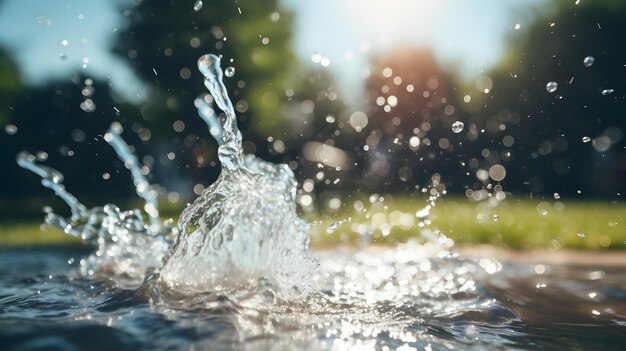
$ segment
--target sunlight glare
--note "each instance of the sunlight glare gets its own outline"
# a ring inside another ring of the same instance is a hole
[[[352,13],[349,17],[359,32],[369,40],[382,45],[415,40],[427,42],[432,38],[432,32],[437,26],[437,22],[445,21],[445,15],[449,6],[449,2],[440,0],[389,0],[385,1],[369,0],[348,0],[344,4],[348,7],[346,13]]]

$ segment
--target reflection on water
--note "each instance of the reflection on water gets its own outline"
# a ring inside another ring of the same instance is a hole
[[[157,301],[151,291],[123,289],[110,280],[90,281],[66,275],[69,260],[75,267],[79,258],[88,253],[82,247],[47,247],[32,249],[7,249],[0,251],[0,342],[5,350],[144,349],[296,349],[371,350],[507,349],[617,349],[626,342],[626,275],[621,268],[545,265],[539,271],[534,264],[461,259],[452,254],[441,255],[434,245],[409,243],[396,248],[340,249],[314,252],[321,265],[314,279],[319,291],[303,301],[287,302],[276,297],[270,284],[253,283],[248,289],[213,291],[182,296],[173,291],[164,292]]]

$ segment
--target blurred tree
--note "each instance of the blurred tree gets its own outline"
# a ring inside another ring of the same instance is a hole
[[[366,138],[360,157],[359,167],[365,175],[365,183],[371,189],[406,190],[414,190],[415,185],[426,185],[434,172],[445,173],[447,183],[454,183],[459,181],[459,167],[458,156],[461,138],[452,131],[452,124],[458,120],[464,120],[462,112],[458,107],[457,95],[454,91],[456,84],[454,78],[442,69],[430,50],[407,47],[402,47],[385,54],[374,57],[371,74],[366,83],[368,107],[367,111],[353,113],[348,120],[353,130]]]
[[[282,140],[277,144],[280,149],[284,140],[286,150],[282,162],[289,162],[300,181],[308,180],[317,183],[315,191],[336,187],[331,181],[338,178],[344,178],[345,182],[340,185],[343,191],[347,191],[351,182],[346,173],[351,167],[352,152],[358,142],[351,133],[346,133],[347,129],[347,103],[343,101],[340,94],[335,85],[335,78],[325,69],[302,68],[294,74],[289,88],[285,92],[289,100],[282,105],[282,113],[285,117],[289,132],[279,136]],[[327,146],[338,152],[337,157],[332,160],[321,156],[319,148]],[[314,177],[321,170],[318,165],[325,165],[325,177]],[[275,140],[269,149],[274,154],[278,153]]]
[[[297,60],[291,50],[292,14],[279,8],[278,1],[229,0],[205,1],[201,9],[194,11],[193,2],[183,4],[170,0],[135,1],[135,5],[121,10],[129,21],[127,27],[121,31],[113,49],[115,53],[126,58],[142,80],[151,86],[152,93],[141,109],[141,114],[153,136],[153,143],[163,150],[173,143],[179,151],[175,162],[186,174],[178,180],[189,179],[188,190],[193,189],[197,194],[217,176],[220,168],[217,159],[216,146],[203,122],[197,115],[194,99],[201,94],[207,93],[202,76],[197,68],[197,59],[203,54],[212,53],[222,57],[222,69],[234,67],[234,76],[225,75],[224,82],[238,114],[238,123],[244,138],[244,152],[257,152],[260,157],[278,161],[294,159],[285,154],[296,150],[276,152],[271,147],[265,148],[268,138],[283,139],[293,131],[291,123],[286,123],[282,103],[287,100],[286,89],[293,84],[294,73],[299,71]],[[162,183],[165,179],[157,178]]]
[[[296,62],[290,46],[292,14],[279,9],[277,0],[262,1],[238,0],[205,1],[201,9],[194,11],[192,2],[183,4],[170,0],[154,0],[150,1],[134,1],[139,4],[123,11],[129,19],[128,27],[121,31],[113,51],[130,60],[132,66],[141,78],[152,86],[153,94],[142,109],[141,116],[147,120],[160,122],[152,129],[157,138],[167,137],[172,122],[178,119],[183,120],[193,131],[203,127],[192,102],[196,96],[206,92],[202,75],[198,72],[196,64],[198,58],[203,54],[212,53],[222,56],[222,69],[231,66],[236,70],[232,77],[225,77],[225,83],[238,112],[244,134],[255,132],[264,137],[281,129],[283,124],[279,118],[280,104],[285,98],[284,88]],[[250,116],[253,116],[253,128],[245,128]]]
[[[527,28],[527,32],[513,39],[507,57],[499,67],[488,74],[493,83],[493,88],[482,101],[474,101],[476,108],[473,119],[479,127],[487,129],[492,141],[491,153],[508,152],[512,153],[505,182],[512,188],[522,188],[533,193],[547,193],[576,194],[582,192],[584,196],[614,196],[626,192],[626,159],[624,133],[626,129],[626,70],[626,50],[618,33],[626,33],[626,2],[605,0],[579,3],[555,1],[556,9],[554,14],[541,16]],[[496,158],[482,164],[486,167],[500,160]]]
[[[14,115],[12,103],[16,100],[16,98],[24,93],[24,88],[20,78],[17,66],[4,49],[0,48],[0,125],[4,126],[6,124],[14,121]]]
[[[109,85],[83,76],[75,75],[71,80],[51,83],[42,87],[30,87],[23,97],[12,101],[15,123],[19,128],[16,134],[0,137],[0,162],[3,166],[3,172],[0,172],[0,183],[3,187],[2,196],[23,199],[34,196],[45,196],[50,200],[53,196],[50,191],[39,185],[39,178],[28,171],[20,169],[14,160],[17,153],[23,150],[40,155],[45,164],[57,169],[66,175],[66,187],[80,199],[86,201],[90,205],[102,205],[102,201],[112,201],[116,198],[134,195],[134,187],[130,176],[109,145],[102,139],[111,122],[118,119],[129,129],[123,134],[129,143],[139,148],[139,156],[145,155],[146,151],[141,139],[147,140],[145,129],[136,121],[138,112],[134,106],[114,102],[111,98]],[[12,213],[20,210],[19,205],[6,208],[2,208]],[[148,158],[148,165],[153,166],[154,158]],[[1,201],[7,205],[13,201]]]

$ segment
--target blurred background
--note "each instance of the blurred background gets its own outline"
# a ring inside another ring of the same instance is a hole
[[[130,174],[102,137],[112,121],[119,121],[124,128],[123,136],[143,162],[142,172],[158,187],[166,213],[173,217],[215,180],[220,170],[215,143],[194,107],[194,98],[206,92],[195,62],[204,53],[222,55],[222,67],[232,67],[235,73],[224,79],[237,110],[245,151],[271,161],[289,164],[301,185],[297,199],[308,220],[355,218],[331,239],[343,241],[363,235],[400,240],[424,219],[415,213],[425,204],[423,196],[447,192],[430,221],[458,241],[494,243],[514,247],[624,247],[626,209],[622,200],[626,189],[626,51],[622,37],[626,30],[626,2],[619,0],[524,1],[354,0],[305,2],[294,0],[213,0],[209,1],[137,0],[0,0],[0,242],[19,241],[38,230],[42,206],[51,205],[60,213],[69,213],[36,176],[16,166],[15,155],[24,149],[66,175],[65,186],[89,207],[113,202],[125,208],[138,204]]]

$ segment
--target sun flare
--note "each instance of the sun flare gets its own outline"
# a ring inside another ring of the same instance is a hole
[[[345,3],[347,10],[353,16],[347,16],[356,28],[371,40],[376,40],[382,43],[404,41],[410,39],[416,39],[427,40],[432,29],[437,22],[445,20],[445,11],[448,6],[448,1],[422,0],[393,0],[387,1],[365,0],[350,0]]]

